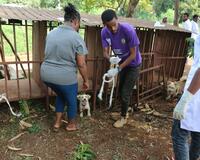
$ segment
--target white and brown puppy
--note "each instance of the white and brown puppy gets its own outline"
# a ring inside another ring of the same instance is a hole
[[[77,98],[78,99],[80,103],[79,104],[80,113],[80,117],[83,117],[83,111],[86,110],[87,110],[87,116],[91,116],[90,109],[89,98],[90,100],[91,96],[87,94],[80,94],[82,95],[78,95]]]
[[[182,93],[181,82],[180,81],[176,81],[174,82],[168,81],[167,84],[167,95],[166,100],[168,100],[175,97],[180,94]]]

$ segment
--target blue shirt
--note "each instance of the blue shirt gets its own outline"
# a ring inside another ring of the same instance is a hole
[[[62,25],[53,30],[48,34],[46,39],[45,54],[44,62],[42,63],[41,70],[41,77],[43,81],[56,84],[63,85],[69,85],[77,83],[77,69],[76,58],[76,54],[80,54],[85,55],[88,53],[85,43],[81,36],[70,26],[66,25]]]

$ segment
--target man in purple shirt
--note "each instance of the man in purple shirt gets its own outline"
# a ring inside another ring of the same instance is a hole
[[[101,16],[102,22],[103,20],[104,27],[101,32],[102,43],[103,47],[103,51],[104,57],[110,61],[111,61],[110,56],[110,49],[114,52],[115,56],[117,56],[122,59],[119,63],[119,67],[113,69],[109,69],[108,73],[111,78],[119,73],[120,81],[119,85],[119,89],[121,100],[121,118],[115,122],[113,126],[117,128],[123,127],[127,122],[127,115],[129,103],[132,91],[136,81],[139,75],[139,70],[142,59],[141,56],[139,49],[139,45],[140,43],[135,30],[130,24],[124,23],[119,23],[116,14],[114,10],[108,9],[103,12]]]

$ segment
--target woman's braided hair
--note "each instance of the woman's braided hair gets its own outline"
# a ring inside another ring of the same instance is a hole
[[[81,20],[80,19],[80,13],[76,10],[75,6],[70,3],[69,2],[67,7],[66,5],[64,8],[65,13],[64,16],[64,20],[67,21],[71,21],[75,19]]]

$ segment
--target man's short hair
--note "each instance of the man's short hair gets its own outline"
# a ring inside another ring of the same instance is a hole
[[[196,14],[194,16],[193,14],[193,19],[200,17]]]
[[[117,16],[115,11],[111,9],[108,9],[104,11],[101,15],[102,22],[105,23],[110,21],[114,18],[118,19],[117,18]]]
[[[189,17],[189,13],[188,14],[187,12],[183,14],[186,15],[188,17]]]

